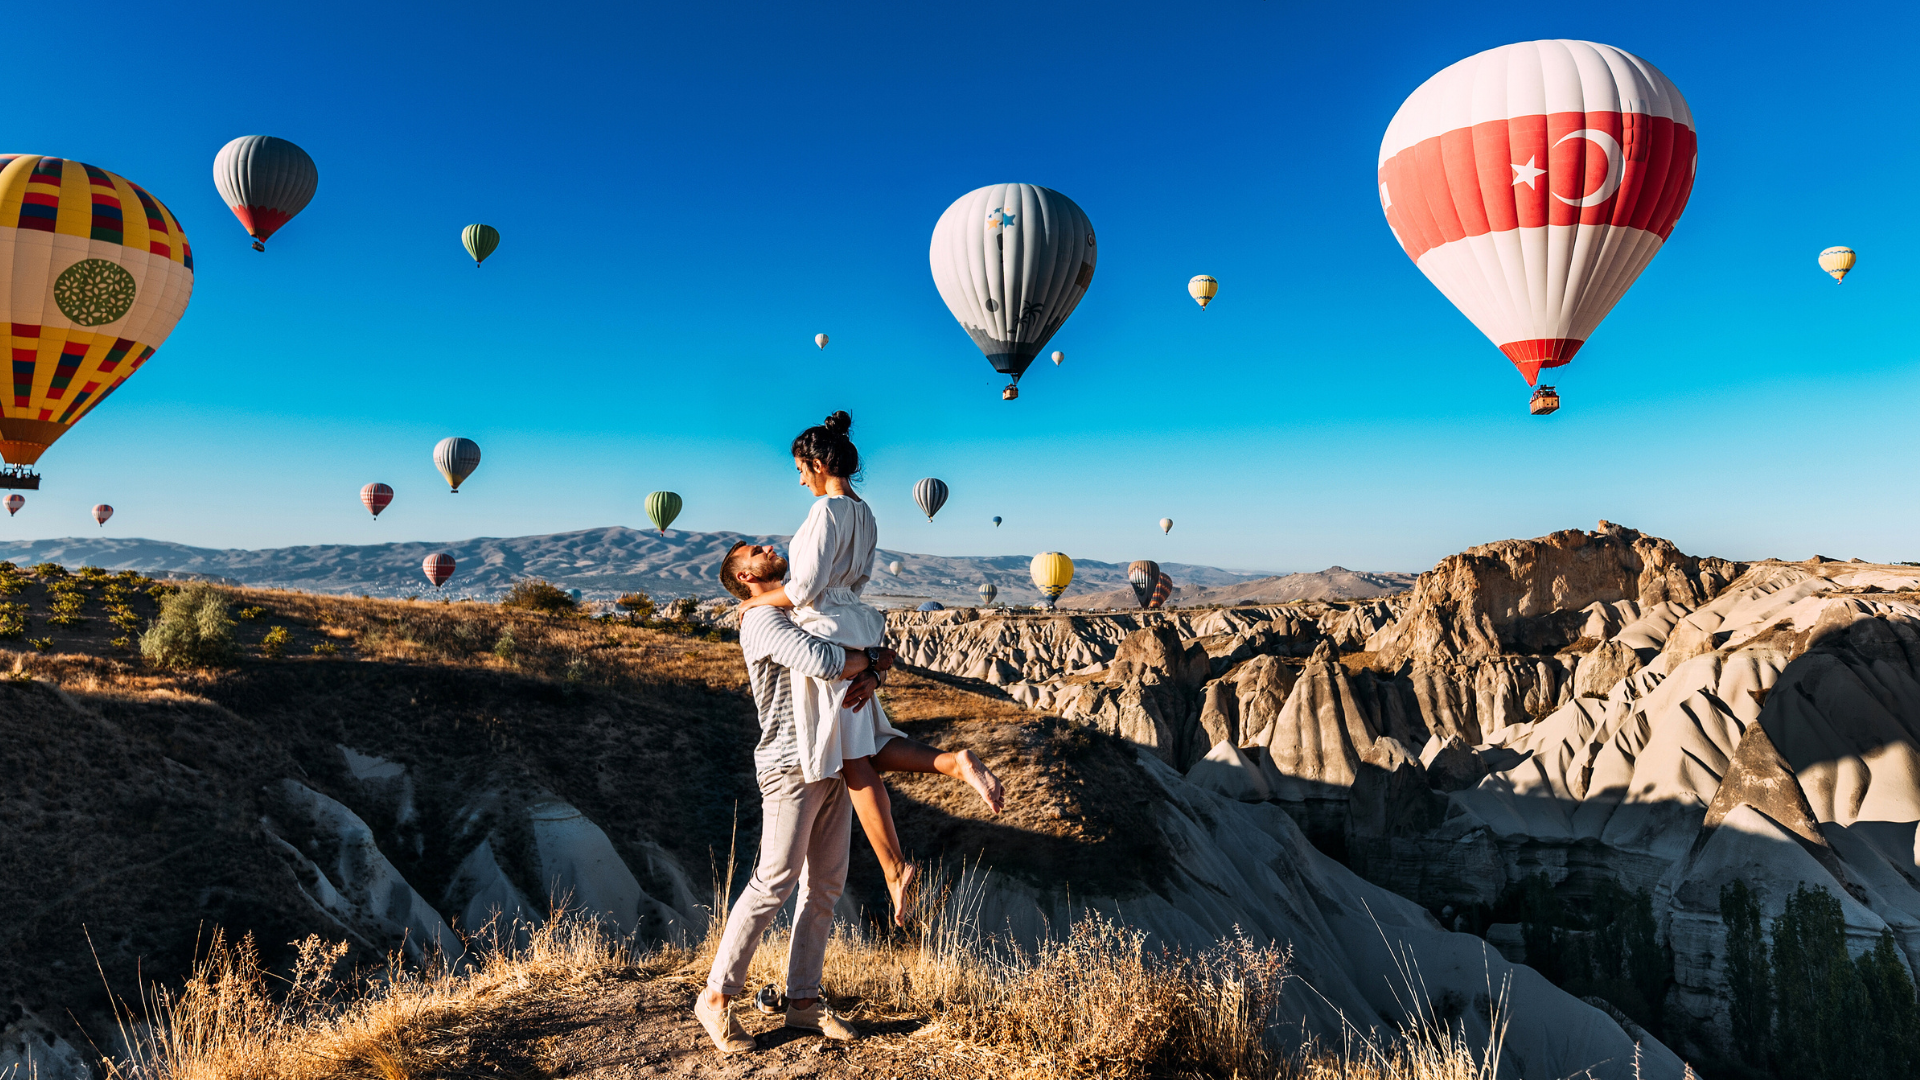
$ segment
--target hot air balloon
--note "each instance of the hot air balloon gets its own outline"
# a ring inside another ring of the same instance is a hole
[[[995,516],[991,519],[993,524],[997,529],[1002,523],[1002,518],[999,516]]]
[[[914,487],[914,498],[919,507],[930,521],[948,499],[948,487],[943,481],[930,477],[919,480]]]
[[[310,155],[292,142],[272,136],[254,135],[233,139],[220,150],[213,165],[213,178],[220,195],[253,239],[253,249],[264,252],[264,242],[309,203],[317,188],[318,170]]]
[[[930,265],[936,286],[945,303],[997,372],[1012,376],[1002,399],[1017,399],[1019,378],[1080,301],[1092,279],[1097,258],[1094,230],[1082,210],[1061,193],[1029,184],[1006,183],[985,186],[960,197],[939,217],[930,246]]]
[[[888,569],[891,574],[897,576],[902,572],[903,566],[902,562],[896,560],[888,563]]]
[[[1163,535],[1169,533],[1173,525],[1172,519],[1163,517],[1158,523],[1163,531]]]
[[[499,245],[500,235],[496,229],[489,225],[476,223],[465,226],[461,234],[462,244],[475,262],[477,268]]]
[[[991,605],[997,595],[997,589],[992,583],[984,583],[979,586],[977,591],[981,599],[983,604]]]
[[[815,342],[818,348],[824,349],[829,342],[829,336],[825,333],[818,333],[815,337]]]
[[[10,516],[17,514],[18,510],[24,506],[24,497],[16,493],[6,496],[5,504]]]
[[[368,511],[376,518],[392,501],[394,492],[390,486],[384,483],[375,482],[365,485],[360,492],[360,499]]]
[[[1060,552],[1045,552],[1034,556],[1031,565],[1031,578],[1043,594],[1047,608],[1051,610],[1057,599],[1071,583],[1074,569],[1072,561]]]
[[[1051,359],[1056,367],[1060,365],[1064,359],[1064,352],[1057,350],[1051,354]]]
[[[1190,295],[1203,309],[1207,307],[1213,297],[1217,294],[1219,286],[1217,280],[1209,275],[1202,274],[1192,277],[1188,284],[1188,291]]]
[[[1138,606],[1143,609],[1147,608],[1160,575],[1159,564],[1151,560],[1136,560],[1128,565],[1128,580],[1136,599]]]
[[[1147,606],[1151,610],[1156,610],[1162,607],[1173,591],[1174,584],[1170,576],[1162,571],[1158,576],[1158,580],[1153,590],[1151,597]]]
[[[104,527],[105,523],[114,515],[114,508],[107,504],[98,504],[91,509],[92,516],[100,526]]]
[[[1688,201],[1696,166],[1696,135],[1688,105],[1674,84],[1648,62],[1614,47],[1580,40],[1545,40],[1502,46],[1459,61],[1428,80],[1403,103],[1382,139],[1377,176],[1380,198],[1391,232],[1422,271],[1535,385],[1540,370],[1567,364],[1666,241]]]
[[[1838,282],[1842,282],[1847,273],[1852,269],[1856,261],[1856,253],[1850,248],[1843,246],[1835,246],[1822,251],[1817,259],[1821,269],[1830,275]]]
[[[433,586],[439,589],[453,575],[456,566],[455,561],[451,556],[444,553],[437,553],[426,556],[422,565],[423,572]]]
[[[449,437],[437,443],[433,455],[435,466],[449,485],[451,493],[457,493],[461,484],[474,472],[481,460],[481,449],[471,440],[461,437]]]
[[[646,512],[660,534],[664,536],[665,531],[677,517],[683,506],[683,501],[680,495],[671,491],[655,491],[648,495],[645,502]]]
[[[926,601],[919,605],[916,610],[922,612],[935,612],[945,610],[943,605],[936,601]]]
[[[40,477],[29,468],[51,444],[116,390],[154,354],[183,315],[195,281],[191,248],[175,217],[144,189],[117,175],[77,161],[36,155],[0,155],[0,326],[11,326],[11,393],[0,394],[0,455],[14,467],[0,470],[0,487],[38,489]]]

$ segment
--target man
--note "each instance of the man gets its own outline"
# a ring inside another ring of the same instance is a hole
[[[732,906],[707,984],[697,1000],[694,1011],[720,1052],[731,1054],[752,1050],[756,1044],[732,1012],[732,999],[743,992],[754,950],[796,885],[801,893],[793,920],[788,959],[786,1025],[838,1040],[852,1040],[859,1034],[821,999],[820,977],[835,904],[843,891],[848,864],[852,811],[844,780],[838,775],[804,784],[793,717],[792,674],[827,679],[852,679],[844,703],[857,708],[875,693],[879,673],[893,666],[894,654],[888,649],[851,650],[811,636],[793,624],[786,608],[763,606],[747,610],[739,633],[762,729],[755,753],[755,769],[762,795],[763,820],[759,857],[752,880]],[[779,588],[788,573],[787,562],[771,546],[736,543],[721,563],[721,583],[742,599]]]

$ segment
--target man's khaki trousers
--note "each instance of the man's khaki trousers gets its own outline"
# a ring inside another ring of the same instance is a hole
[[[837,776],[807,784],[798,767],[784,772],[769,771],[758,778],[762,794],[763,821],[759,858],[753,878],[732,906],[707,985],[718,993],[736,997],[745,990],[753,954],[788,897],[799,887],[788,957],[786,996],[801,999],[819,997],[824,954],[832,926],[833,909],[844,888],[848,866],[852,811],[845,782]]]

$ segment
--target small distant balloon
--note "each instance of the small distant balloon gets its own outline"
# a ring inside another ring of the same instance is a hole
[[[478,267],[499,245],[500,235],[496,229],[489,225],[476,223],[468,225],[462,230],[461,239],[463,245]]]
[[[439,588],[453,575],[456,566],[455,561],[451,556],[443,553],[428,555],[423,561],[422,567],[425,575],[434,587]]]
[[[1000,516],[996,516],[991,519],[994,526],[999,527],[1002,523],[1002,519]]]
[[[646,512],[662,537],[665,531],[677,517],[683,506],[683,501],[680,495],[671,491],[655,491],[648,495],[645,504]]]
[[[921,612],[935,612],[945,610],[943,605],[936,601],[926,601],[919,605],[917,610]]]
[[[977,590],[981,598],[983,604],[991,605],[997,595],[997,589],[992,583],[983,583]]]
[[[914,500],[930,522],[947,500],[949,492],[947,485],[939,479],[928,477],[917,481],[914,490]]]
[[[896,560],[888,563],[888,569],[891,574],[898,576],[903,571],[903,562]]]
[[[437,443],[433,455],[435,466],[449,485],[451,493],[457,493],[461,484],[474,472],[481,460],[481,449],[471,440],[461,437],[449,437]]]
[[[360,499],[367,510],[376,518],[392,502],[394,491],[390,486],[384,483],[375,482],[365,485],[360,492]]]
[[[815,342],[818,348],[824,349],[829,342],[829,336],[825,333],[818,333],[815,337]]]
[[[100,504],[92,507],[92,516],[100,526],[104,527],[105,523],[114,515],[114,508],[107,504]]]
[[[16,493],[8,496],[5,501],[5,505],[11,517],[15,514],[23,507],[25,501],[23,496]]]
[[[1051,361],[1058,367],[1064,359],[1064,352],[1057,350],[1051,353]]]
[[[1822,251],[1818,258],[1819,267],[1838,282],[1842,282],[1847,274],[1854,266],[1857,258],[1853,249],[1843,246],[1835,246]]]
[[[1162,607],[1173,591],[1174,584],[1170,576],[1163,571],[1158,576],[1158,580],[1147,607],[1151,610],[1157,610]]]
[[[1154,590],[1161,573],[1159,565],[1151,560],[1136,560],[1128,566],[1128,579],[1139,607],[1145,609],[1149,607]]]
[[[1163,517],[1159,521],[1159,525],[1163,531],[1163,535],[1169,533],[1173,525],[1172,519]]]
[[[1218,291],[1219,285],[1216,279],[1208,275],[1202,274],[1191,278],[1188,287],[1189,294],[1203,309],[1207,307]]]

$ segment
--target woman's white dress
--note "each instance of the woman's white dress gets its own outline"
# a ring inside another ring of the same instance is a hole
[[[806,520],[791,542],[786,590],[794,623],[814,636],[854,649],[881,645],[887,632],[884,615],[862,601],[859,594],[869,580],[875,559],[877,527],[869,505],[856,497],[817,496]],[[890,724],[876,695],[858,710],[849,710],[841,703],[849,682],[795,675],[793,689],[795,720],[804,782],[811,782],[838,774],[846,760],[871,756],[889,739],[905,734]]]

